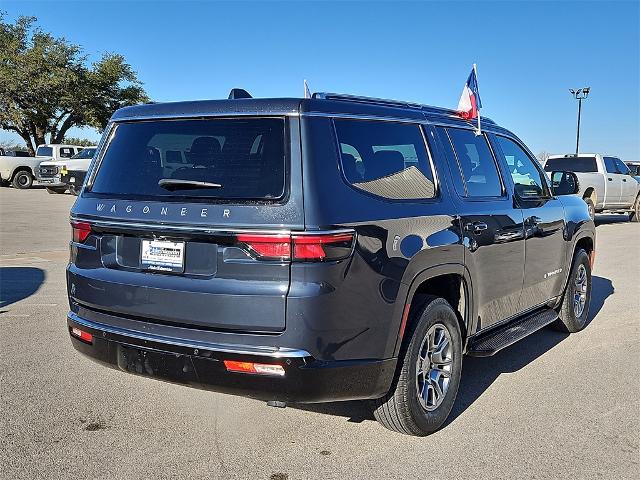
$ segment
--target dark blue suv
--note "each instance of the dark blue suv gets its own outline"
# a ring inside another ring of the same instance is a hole
[[[575,174],[554,171],[551,182],[523,143],[511,132],[484,118],[482,134],[450,110],[401,102],[332,94],[316,94],[310,99],[238,99],[142,105],[117,110],[106,129],[82,191],[70,213],[73,233],[67,279],[70,308],[67,321],[73,347],[104,365],[137,374],[200,388],[266,400],[273,405],[360,399],[370,400],[376,418],[388,428],[407,434],[425,435],[439,428],[448,417],[458,391],[463,355],[488,356],[549,324],[569,332],[581,330],[587,322],[596,231],[582,199],[570,195],[578,190]]]

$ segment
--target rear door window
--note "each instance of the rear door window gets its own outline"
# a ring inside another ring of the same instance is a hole
[[[111,136],[91,187],[91,192],[119,197],[206,198],[229,200],[270,200],[282,198],[285,193],[286,164],[285,131],[285,121],[281,118],[237,118],[229,119],[170,120],[126,122],[117,124]]]
[[[503,195],[503,190],[496,163],[484,135],[476,135],[473,131],[459,128],[447,128],[447,133],[453,147],[465,190],[464,195],[470,197],[499,197]]]
[[[335,119],[335,126],[340,149],[341,165],[344,176],[348,183],[361,190],[382,197],[395,200],[429,199],[435,197],[435,187],[433,171],[420,126],[416,124],[400,123],[396,122]]]
[[[581,173],[590,173],[597,172],[596,157],[565,157],[563,158],[551,158],[547,160],[544,167],[545,171],[551,172],[554,171],[569,171]]]

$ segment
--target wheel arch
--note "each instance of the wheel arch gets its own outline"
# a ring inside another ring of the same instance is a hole
[[[590,198],[594,204],[594,208],[597,204],[597,192],[595,187],[594,186],[590,186],[585,189],[585,190],[582,196],[583,200]]]
[[[570,255],[567,262],[568,267],[567,269],[560,296],[558,299],[560,302],[566,290],[573,267],[575,255],[578,249],[584,249],[589,256],[591,269],[592,268],[595,260],[595,232],[583,231],[575,236],[572,248],[569,253]]]
[[[31,167],[24,165],[20,165],[22,166],[16,166],[13,170],[10,177],[10,180],[14,180],[13,179],[18,172],[22,171],[26,171],[32,175],[35,179],[35,177],[34,173]]]
[[[464,345],[472,328],[475,308],[472,282],[470,273],[464,265],[459,263],[448,263],[429,267],[419,272],[413,279],[408,289],[402,308],[402,318],[399,328],[394,352],[394,356],[400,355],[405,345],[410,341],[412,331],[418,319],[417,314],[424,305],[426,296],[431,295],[443,298],[449,303],[457,315],[461,330]]]

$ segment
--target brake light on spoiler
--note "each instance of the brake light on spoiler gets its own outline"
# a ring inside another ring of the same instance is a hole
[[[237,241],[246,246],[251,255],[260,260],[268,260],[317,261],[332,261],[344,259],[350,256],[354,246],[355,232],[337,232],[317,233],[311,234],[237,234]]]

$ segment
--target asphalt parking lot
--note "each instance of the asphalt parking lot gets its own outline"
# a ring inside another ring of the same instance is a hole
[[[377,424],[362,405],[355,402],[281,409],[271,408],[261,402],[195,390],[128,375],[96,365],[75,352],[67,337],[65,315],[67,309],[64,278],[69,234],[68,211],[75,198],[69,195],[50,195],[43,189],[23,191],[0,187],[0,478],[232,478],[245,479],[468,478],[640,478],[640,383],[640,224],[630,224],[620,215],[598,217],[597,259],[594,271],[591,322],[583,332],[569,336],[545,329],[490,358],[466,358],[461,389],[450,423],[429,438],[413,438],[391,433]]]

